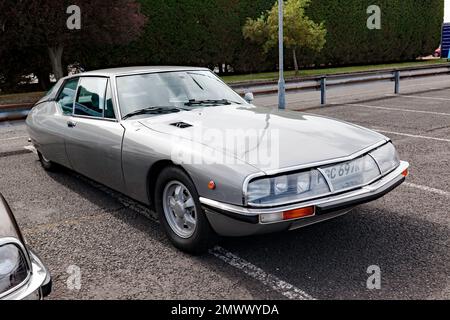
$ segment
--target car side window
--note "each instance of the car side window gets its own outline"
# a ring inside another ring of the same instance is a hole
[[[105,106],[105,101],[106,89],[108,81],[106,78],[87,77],[85,78],[81,78],[79,86],[75,103],[74,114],[77,115],[101,118],[103,118],[103,113]]]
[[[73,111],[73,106],[79,79],[78,78],[74,78],[67,81],[64,85],[56,101],[62,110],[63,114],[66,115],[71,115]]]

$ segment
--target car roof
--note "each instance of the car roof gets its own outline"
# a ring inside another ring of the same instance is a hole
[[[83,76],[104,76],[108,77],[113,76],[119,76],[135,74],[146,73],[164,72],[185,71],[205,71],[210,69],[205,68],[195,67],[168,66],[137,66],[135,67],[131,67],[115,68],[98,70],[85,72],[83,73],[77,74],[67,77],[68,78]]]

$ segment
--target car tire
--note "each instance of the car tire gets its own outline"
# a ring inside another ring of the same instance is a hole
[[[207,218],[201,207],[198,194],[194,184],[187,174],[179,168],[175,167],[166,167],[159,175],[156,182],[155,191],[155,205],[159,220],[167,236],[174,246],[182,251],[196,255],[203,254],[217,242],[217,236],[211,227]]]
[[[38,154],[39,160],[43,168],[47,171],[55,171],[56,169],[56,164],[45,158],[45,156],[43,156],[41,152],[38,151]]]

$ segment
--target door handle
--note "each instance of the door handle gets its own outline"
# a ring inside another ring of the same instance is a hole
[[[68,120],[67,125],[69,128],[73,128],[76,127],[76,122],[70,121],[69,122]]]

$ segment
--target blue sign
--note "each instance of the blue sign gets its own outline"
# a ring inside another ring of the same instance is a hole
[[[444,23],[442,29],[441,48],[441,56],[442,58],[446,58],[449,57],[450,47],[450,23]]]

